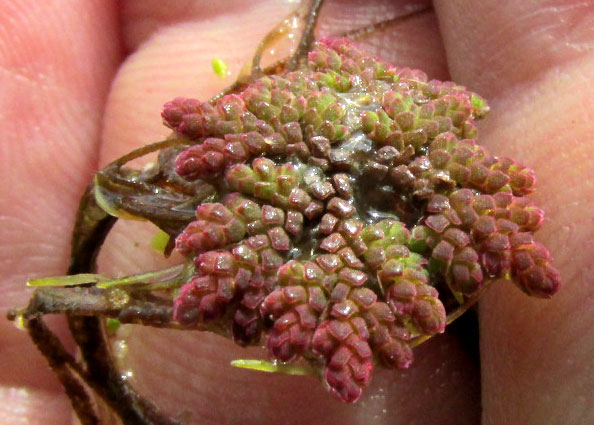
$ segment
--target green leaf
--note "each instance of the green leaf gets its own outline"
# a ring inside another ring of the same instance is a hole
[[[231,366],[246,369],[270,373],[279,373],[291,375],[313,375],[314,373],[312,369],[301,365],[279,362],[272,362],[264,360],[252,359],[238,359],[230,362]]]
[[[176,282],[184,276],[185,265],[181,264],[162,270],[127,276],[123,278],[110,280],[105,279],[97,284],[97,287],[103,289],[115,286],[120,286],[138,284],[165,283],[169,281]]]
[[[154,236],[152,239],[151,243],[151,247],[159,253],[163,254],[167,245],[169,242],[170,237],[168,234],[161,230],[159,230]]]
[[[27,282],[27,286],[40,287],[50,287],[73,286],[92,283],[96,283],[108,280],[107,277],[97,274],[76,274],[78,275],[61,276],[49,277],[30,280]]]

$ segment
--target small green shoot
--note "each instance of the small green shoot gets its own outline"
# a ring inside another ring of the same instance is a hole
[[[179,279],[181,274],[184,270],[184,264],[180,265],[177,265],[164,270],[150,272],[128,276],[120,279],[110,280],[97,283],[98,288],[104,289],[116,286],[121,286],[137,284],[148,284],[171,280],[175,281]]]
[[[77,274],[75,275],[50,277],[30,280],[27,282],[27,286],[38,287],[59,287],[74,286],[86,284],[96,283],[108,280],[106,277],[98,274]]]
[[[154,236],[152,239],[151,243],[151,247],[159,253],[164,254],[166,248],[169,242],[170,238],[168,234],[161,230],[159,230]]]
[[[113,318],[108,318],[106,321],[106,328],[108,332],[112,334],[116,332],[120,327],[121,326],[121,322],[117,319]]]
[[[231,366],[244,369],[248,369],[262,372],[273,373],[280,373],[290,375],[314,375],[313,369],[300,365],[278,362],[272,362],[264,360],[252,359],[238,359],[230,362]]]
[[[225,78],[228,74],[228,68],[224,61],[223,60],[218,58],[214,58],[211,62],[212,69],[215,74],[221,79]]]

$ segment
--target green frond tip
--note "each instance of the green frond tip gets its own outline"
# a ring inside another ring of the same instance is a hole
[[[230,362],[231,366],[240,368],[253,370],[270,373],[280,373],[290,375],[314,375],[314,372],[308,367],[301,365],[279,362],[273,362],[264,360],[252,359],[238,359]]]
[[[474,114],[477,119],[483,118],[489,111],[490,109],[485,99],[480,96],[476,94],[472,94],[470,99]]]
[[[164,255],[165,249],[166,247],[169,242],[170,237],[168,234],[161,230],[159,230],[154,236],[151,241],[151,247],[159,253]]]
[[[30,280],[27,282],[27,286],[38,287],[53,287],[74,286],[93,283],[96,283],[108,280],[106,277],[98,274],[76,274],[78,275],[60,276],[50,277]]]
[[[225,78],[228,74],[228,70],[227,66],[224,61],[218,58],[214,58],[211,62],[212,69],[215,74],[220,78]]]

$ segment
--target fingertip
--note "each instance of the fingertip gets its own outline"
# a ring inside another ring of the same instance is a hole
[[[439,18],[451,72],[456,80],[469,86],[489,98],[500,96],[519,85],[530,84],[552,68],[563,67],[573,60],[589,53],[594,45],[594,33],[592,26],[594,15],[594,5],[591,1],[573,0],[522,2],[511,0],[446,0],[435,1],[435,7]]]

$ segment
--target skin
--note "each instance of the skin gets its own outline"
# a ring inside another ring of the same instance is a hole
[[[228,360],[261,356],[257,349],[245,351],[213,335],[133,328],[127,337],[128,353],[122,360],[122,369],[132,372],[135,386],[169,412],[187,414],[191,423],[428,424],[585,424],[594,422],[594,271],[593,180],[594,156],[594,90],[590,81],[594,71],[594,5],[585,0],[438,0],[431,13],[383,30],[361,41],[363,47],[397,64],[425,69],[431,78],[452,79],[487,97],[493,113],[480,124],[481,142],[495,154],[516,158],[536,169],[540,187],[532,198],[546,210],[547,221],[537,238],[550,248],[564,281],[564,289],[550,301],[530,299],[506,281],[495,284],[480,303],[480,371],[459,339],[447,333],[417,348],[415,366],[407,372],[378,371],[360,404],[348,407],[334,400],[312,378],[269,375],[231,369]],[[169,131],[160,124],[160,106],[178,94],[206,99],[232,82],[262,36],[295,6],[270,0],[210,6],[189,0],[163,6],[161,1],[127,2],[56,0],[49,2],[10,0],[0,3],[0,161],[0,270],[3,292],[0,305],[3,315],[9,307],[25,304],[31,292],[23,286],[28,278],[62,274],[67,264],[70,230],[79,196],[96,169],[136,147],[164,138]],[[63,424],[71,421],[70,405],[46,364],[25,335],[8,322],[0,320],[0,424]],[[119,223],[101,256],[100,266],[103,273],[118,275],[159,268],[167,263],[148,248],[154,229],[137,223]],[[325,5],[321,19],[320,36],[404,13],[407,5],[422,4],[414,1],[364,3],[351,1]],[[209,69],[213,57],[224,59],[233,75],[221,80]],[[58,334],[64,334],[63,323],[51,321]]]

